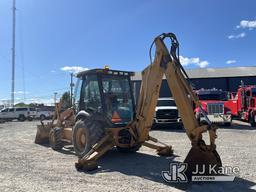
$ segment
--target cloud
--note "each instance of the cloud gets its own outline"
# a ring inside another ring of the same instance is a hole
[[[86,68],[78,66],[66,66],[61,68],[59,68],[63,71],[67,71],[71,73],[77,73],[83,71],[88,70],[88,68]]]
[[[204,68],[208,66],[209,64],[209,62],[207,61],[201,61],[203,62],[199,62],[197,65],[201,68]]]
[[[230,35],[229,34],[228,39],[234,39],[243,38],[247,35],[245,34],[247,33],[243,32],[237,35]]]
[[[45,99],[39,98],[28,98],[30,99],[26,99],[26,103],[42,103],[46,105],[54,105],[54,99],[52,98]],[[59,99],[60,98],[57,98],[57,102]]]
[[[52,73],[53,73],[57,72],[54,70],[49,71]]]
[[[200,58],[196,57],[189,58],[187,57],[180,56],[179,59],[180,57],[180,61],[183,66],[187,66],[193,64],[199,66],[200,68],[204,68],[208,66],[209,64],[209,62],[207,61],[201,61]]]
[[[228,60],[227,59],[226,64],[233,64],[237,62],[236,60]]]
[[[15,91],[14,94],[29,94],[29,92],[25,91],[26,92],[22,91]]]
[[[247,28],[251,29],[256,28],[256,20],[249,21],[247,20],[242,20],[241,22],[240,20],[240,25],[236,27],[239,28]]]

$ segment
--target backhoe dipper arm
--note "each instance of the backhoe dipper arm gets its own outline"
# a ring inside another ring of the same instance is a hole
[[[193,92],[191,87],[188,82],[188,78],[186,73],[180,63],[177,55],[176,54],[179,45],[175,35],[171,33],[163,34],[155,38],[153,43],[156,47],[155,57],[153,63],[143,70],[142,75],[142,81],[139,100],[138,101],[136,119],[134,123],[138,133],[140,142],[148,141],[148,134],[151,128],[153,120],[155,109],[159,95],[163,75],[165,75],[170,89],[175,100],[177,106],[184,126],[187,134],[192,143],[197,144],[201,141],[202,137],[202,133],[209,130],[210,136],[210,141],[212,146],[214,146],[214,141],[216,137],[215,130],[217,129],[213,129],[209,120],[208,121],[209,125],[199,126],[199,125],[195,117],[192,105],[192,100],[197,106],[201,107],[201,106],[197,98]],[[170,38],[172,43],[170,54],[163,40],[167,37]],[[184,79],[186,75],[187,79]]]

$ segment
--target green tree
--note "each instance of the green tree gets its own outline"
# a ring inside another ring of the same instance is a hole
[[[64,92],[61,98],[62,101],[63,99],[63,108],[66,109],[71,107],[71,101],[70,94],[67,90],[67,92]]]
[[[40,108],[44,106],[44,104],[42,103],[31,103],[30,102],[29,107]]]
[[[28,107],[28,105],[22,102],[15,104],[15,107]]]

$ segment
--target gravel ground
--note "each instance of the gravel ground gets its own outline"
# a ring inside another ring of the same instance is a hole
[[[57,152],[48,147],[34,144],[34,139],[38,122],[12,122],[0,124],[0,191],[79,191],[159,191],[251,191],[256,190],[256,150],[255,146],[256,134],[256,129],[252,129],[245,123],[240,123],[236,120],[231,128],[223,128],[219,129],[217,143],[218,151],[222,159],[223,165],[236,166],[240,167],[240,173],[236,178],[234,182],[202,183],[176,184],[164,182],[161,176],[161,171],[168,170],[170,161],[183,161],[190,147],[188,138],[182,130],[177,130],[164,128],[151,131],[151,135],[160,139],[164,142],[172,145],[177,156],[170,158],[156,156],[153,150],[143,147],[138,153],[132,154],[124,154],[113,151],[108,152],[99,162],[100,167],[97,171],[89,173],[77,172],[74,166],[77,158],[69,148],[61,152]]]

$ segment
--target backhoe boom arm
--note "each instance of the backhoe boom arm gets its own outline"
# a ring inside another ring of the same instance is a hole
[[[210,132],[211,144],[214,145],[214,141],[216,137],[215,133],[215,129],[212,129],[210,121],[208,120],[210,126],[199,126],[194,114],[192,103],[193,102],[200,107],[200,104],[185,76],[188,78],[186,73],[179,61],[178,57],[176,53],[179,45],[175,35],[171,33],[167,34],[163,34],[155,38],[154,43],[156,47],[155,59],[153,63],[143,70],[142,75],[142,81],[139,99],[138,101],[137,108],[136,120],[134,121],[139,137],[139,141],[142,142],[146,141],[148,139],[148,135],[152,125],[155,109],[159,95],[161,85],[163,76],[165,75],[170,89],[173,96],[175,100],[177,106],[185,129],[188,136],[192,143],[198,143],[202,138],[202,133],[208,130],[214,130]],[[163,40],[167,37],[170,38],[172,42],[171,51],[169,52]]]

